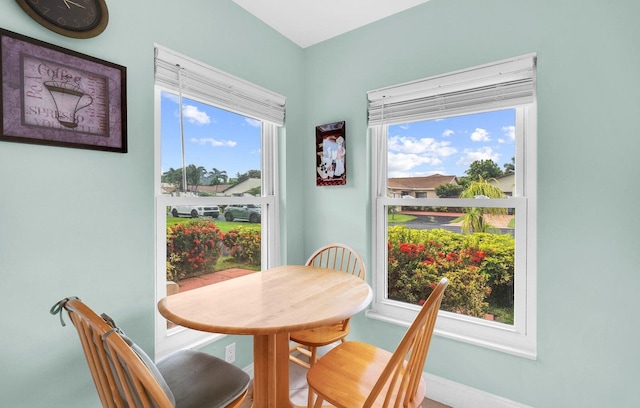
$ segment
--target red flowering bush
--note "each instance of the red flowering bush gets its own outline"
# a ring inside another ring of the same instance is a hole
[[[426,300],[442,276],[447,277],[450,282],[440,307],[445,310],[484,318],[489,303],[512,305],[512,292],[508,289],[512,286],[514,266],[513,261],[514,241],[512,236],[481,233],[470,235],[463,235],[444,230],[415,230],[400,226],[389,227],[388,238],[388,294],[391,299],[420,304]],[[493,296],[496,290],[499,296]]]
[[[239,228],[234,230],[230,230],[223,238],[224,245],[226,246],[229,251],[231,256],[238,261],[249,263],[251,265],[261,265],[261,236],[260,232],[252,229]]]
[[[167,228],[167,279],[175,281],[189,277],[197,276],[214,271],[215,266],[221,254],[221,243],[224,236],[214,222],[206,220],[194,220],[180,224],[175,224]]]

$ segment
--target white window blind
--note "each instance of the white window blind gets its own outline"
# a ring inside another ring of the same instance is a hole
[[[488,110],[494,110],[532,103],[534,99],[536,55],[531,54],[458,71],[367,92],[369,103],[369,126],[425,120]]]
[[[284,125],[286,99],[285,97],[200,62],[162,46],[156,45],[155,50],[155,79],[157,84],[197,99],[206,100],[220,108],[256,119],[273,123],[279,126]]]

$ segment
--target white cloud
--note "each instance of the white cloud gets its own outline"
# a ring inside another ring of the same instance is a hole
[[[245,118],[245,122],[251,126],[254,127],[261,127],[262,123],[261,121],[255,119],[249,118]]]
[[[400,125],[400,128],[404,130],[410,129],[408,128],[411,127],[407,124],[404,124]]]
[[[442,163],[440,159],[436,157],[430,157],[416,154],[396,153],[388,153],[388,170],[390,174],[394,172],[407,171],[412,169],[421,165],[439,165]]]
[[[199,125],[203,125],[208,124],[212,122],[210,116],[206,113],[199,110],[196,106],[190,105],[183,105],[183,118],[191,123]],[[179,105],[179,96],[177,95],[166,92],[163,92],[162,95],[163,99],[174,103]],[[178,117],[179,115],[179,109],[175,111],[175,116]]]
[[[391,152],[397,152],[421,154],[427,154],[440,157],[446,157],[454,154],[458,151],[450,146],[451,142],[439,142],[431,138],[425,138],[417,139],[412,137],[394,136],[389,139],[388,150]]]
[[[508,139],[512,141],[515,140],[515,126],[505,126],[501,128],[504,134]]]
[[[394,136],[389,139],[388,148],[388,170],[390,175],[407,173],[415,176],[419,173],[414,171],[408,172],[417,167],[426,165],[430,167],[442,165],[442,158],[453,155],[458,152],[455,148],[450,146],[450,142],[437,141],[431,138],[425,138],[417,139],[412,137],[398,136]],[[432,170],[423,171],[423,173],[431,172]]]
[[[237,142],[229,140],[219,140],[212,138],[193,138],[189,140],[193,143],[196,143],[202,145],[209,144],[214,147],[232,147],[236,146]]]
[[[471,140],[477,142],[486,142],[491,140],[489,136],[489,133],[484,129],[480,128],[476,128],[474,132],[471,135]]]
[[[475,161],[480,160],[492,160],[497,163],[499,162],[500,154],[496,153],[489,147],[486,146],[474,151],[470,150],[465,150],[463,155],[456,164],[459,166],[467,167]]]
[[[211,118],[204,112],[200,111],[197,107],[190,105],[183,105],[183,118],[191,123],[199,125],[203,125],[211,123]]]
[[[452,136],[455,132],[453,130],[447,129],[442,133],[443,138],[444,137],[448,137]]]

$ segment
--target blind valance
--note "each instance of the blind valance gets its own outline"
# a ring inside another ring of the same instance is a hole
[[[220,108],[253,118],[273,123],[280,126],[284,125],[286,99],[285,97],[178,53],[169,49],[156,45],[155,50],[155,77],[156,83],[176,92],[181,92],[186,96],[209,102]]]
[[[517,106],[533,102],[535,90],[535,74],[536,58],[534,54],[509,59],[472,68],[370,91],[367,94],[369,102],[369,126],[407,122],[457,115],[485,110],[492,110]]]

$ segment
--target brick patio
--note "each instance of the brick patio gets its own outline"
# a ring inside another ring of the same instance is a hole
[[[179,282],[180,292],[189,290],[219,282],[241,276],[257,272],[255,271],[235,268],[216,272],[192,278],[184,279]]]

